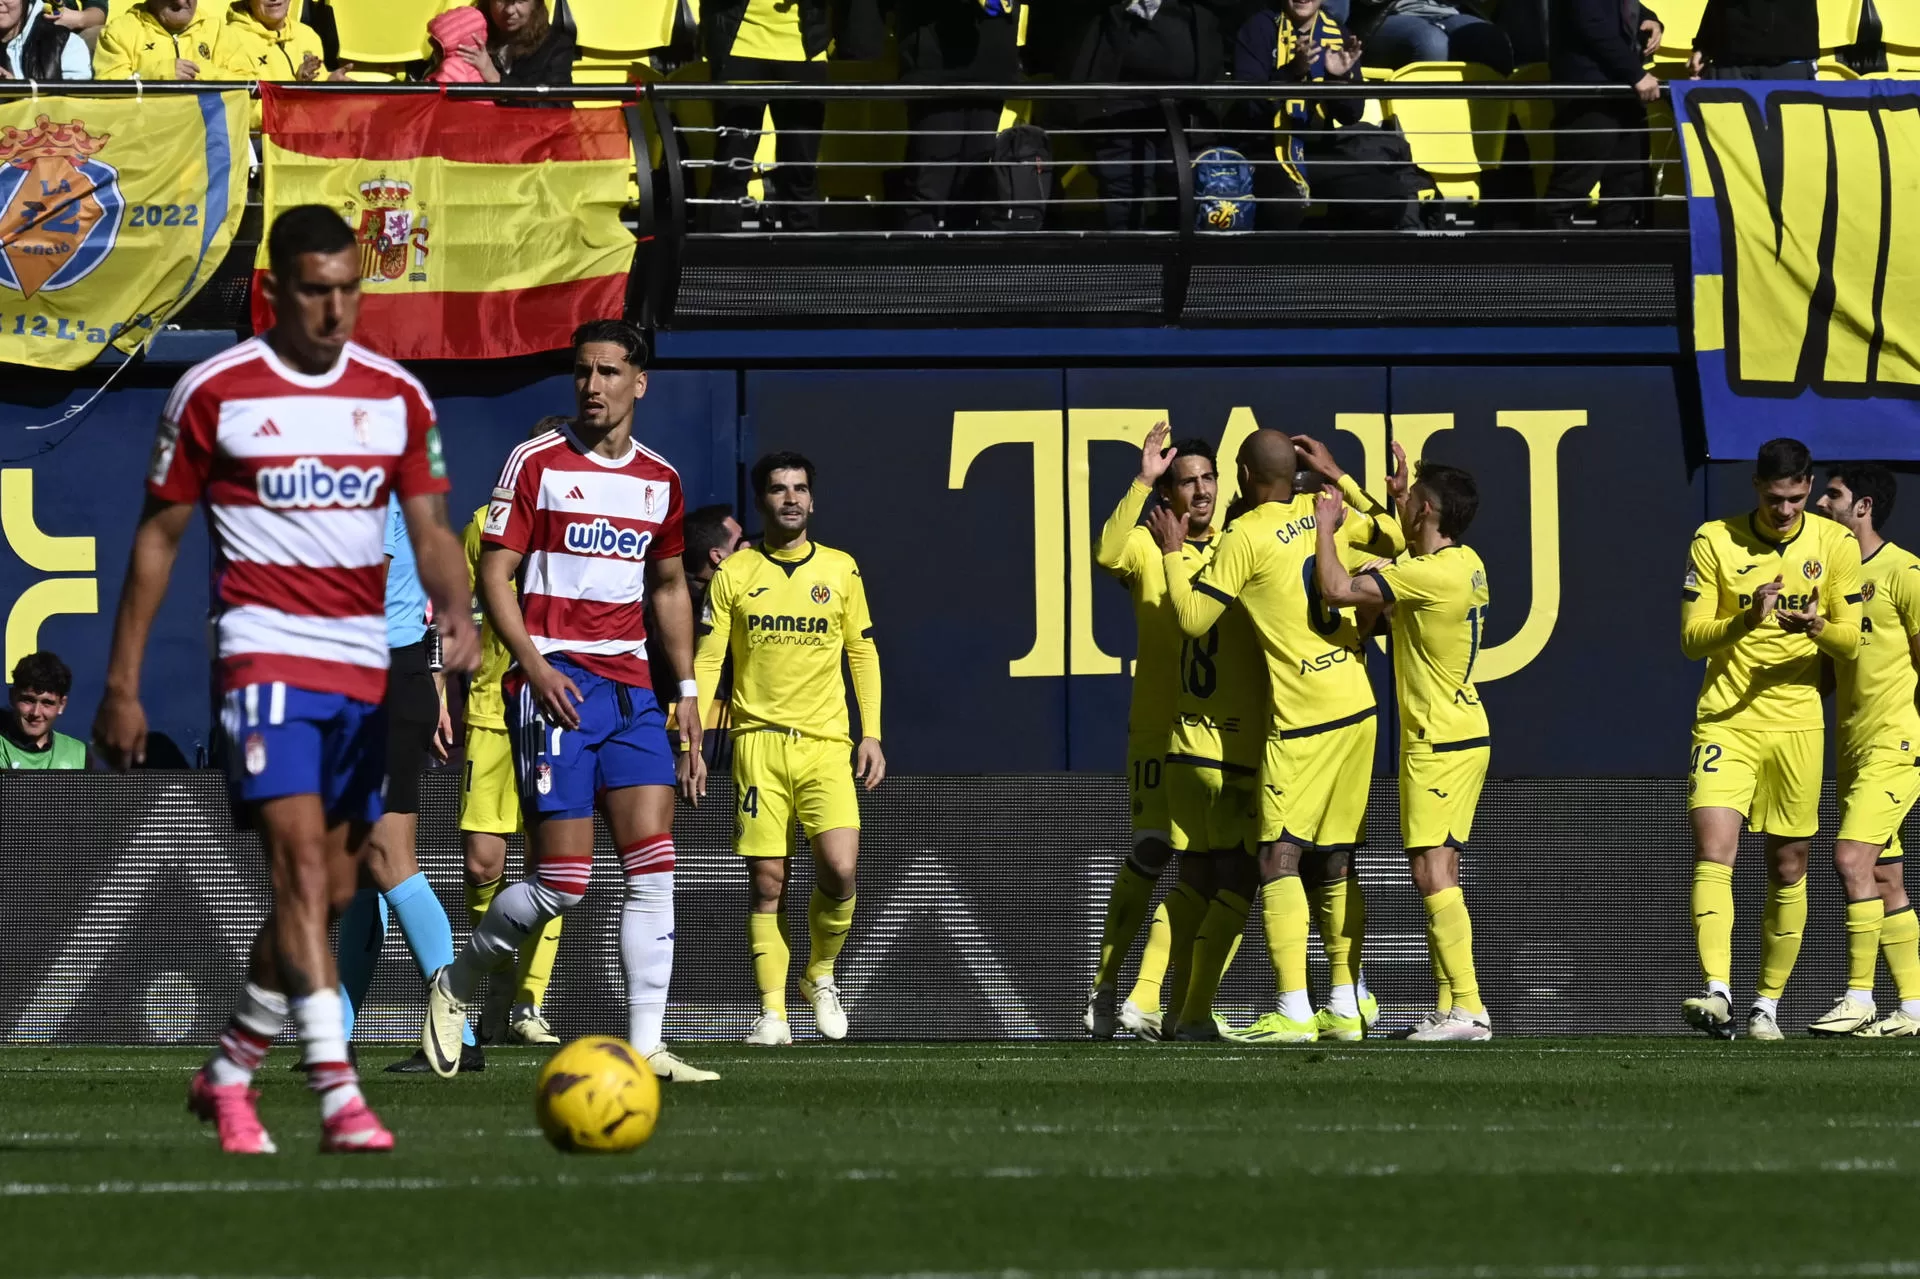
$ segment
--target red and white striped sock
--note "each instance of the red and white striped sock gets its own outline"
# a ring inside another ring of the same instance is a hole
[[[674,902],[674,848],[671,835],[663,833],[621,850],[627,877],[627,898],[622,911],[621,950],[630,1008],[629,1042],[644,1054],[659,1046],[673,963],[675,923]]]
[[[468,946],[449,969],[447,984],[450,993],[463,1002],[471,1002],[481,977],[513,962],[523,941],[583,898],[591,877],[592,856],[576,857],[544,856],[532,877],[503,889],[494,899],[481,923],[474,929]]]
[[[318,1096],[323,1120],[330,1119],[351,1102],[362,1097],[358,1085],[357,1072],[349,1062],[343,1060],[332,1062],[313,1062],[307,1068],[308,1086]]]
[[[208,1081],[215,1086],[246,1085],[263,1062],[285,1023],[289,1002],[284,994],[266,989],[250,982],[245,985],[234,1012],[206,1066]]]
[[[302,1045],[302,1063],[307,1068],[309,1087],[318,1095],[323,1119],[327,1119],[361,1095],[357,1085],[357,1074],[349,1063],[344,1027],[344,1012],[341,997],[337,989],[327,989],[293,1000],[291,1007]]]

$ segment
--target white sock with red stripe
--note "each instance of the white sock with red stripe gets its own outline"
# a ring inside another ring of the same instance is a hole
[[[261,1065],[284,1025],[289,1009],[287,997],[280,992],[267,990],[250,982],[245,985],[234,1012],[205,1068],[209,1082],[215,1086],[246,1085]]]
[[[447,988],[456,999],[470,1003],[482,977],[503,967],[515,959],[521,944],[549,921],[582,900],[591,875],[592,856],[573,858],[549,856],[542,858],[534,877],[509,886],[495,897],[481,923],[474,929],[469,943],[448,969]]]
[[[292,1001],[291,1007],[302,1045],[302,1063],[307,1072],[309,1088],[319,1097],[323,1119],[329,1119],[347,1105],[361,1097],[356,1072],[349,1062],[344,1027],[343,1004],[338,990],[329,988]]]
[[[674,845],[670,834],[661,834],[622,850],[622,862],[627,875],[627,898],[622,911],[621,950],[630,1008],[629,1042],[644,1054],[661,1045],[663,1021],[673,964],[675,920],[673,896]]]

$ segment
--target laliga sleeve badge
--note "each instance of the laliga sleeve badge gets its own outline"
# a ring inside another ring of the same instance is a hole
[[[248,734],[244,744],[244,765],[248,775],[257,776],[264,772],[267,764],[267,754],[265,740],[259,732]]]
[[[537,792],[542,796],[550,794],[552,787],[552,771],[550,765],[543,763],[536,766],[535,784]]]

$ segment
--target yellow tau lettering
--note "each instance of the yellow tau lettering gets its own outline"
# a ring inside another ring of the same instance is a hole
[[[987,449],[1004,444],[1028,445],[1032,455],[1034,576],[1036,637],[1028,654],[1009,662],[1010,677],[1057,677],[1065,674],[1066,556],[1064,542],[1063,460],[1061,446],[1062,414],[1056,410],[1029,411],[955,411],[948,483],[950,489],[962,489],[973,461]]]
[[[1529,613],[1518,632],[1506,642],[1483,648],[1475,667],[1476,683],[1484,683],[1516,673],[1537,657],[1547,644],[1556,623],[1561,592],[1558,446],[1566,433],[1587,423],[1586,411],[1499,411],[1497,425],[1518,432],[1528,445],[1531,560]]]
[[[10,673],[20,660],[38,649],[40,626],[50,617],[63,614],[93,614],[98,612],[97,578],[62,577],[40,580],[19,595],[8,612],[5,625],[4,642],[6,670]]]
[[[1876,326],[1874,312],[1883,222],[1880,144],[1874,121],[1866,110],[1838,109],[1827,112],[1836,163],[1836,221],[1832,262],[1834,296],[1827,334],[1823,379],[1829,382],[1865,383],[1868,379],[1870,350]],[[1796,183],[1805,175],[1793,174]]]
[[[35,519],[33,471],[22,468],[0,469],[0,528],[14,554],[32,568],[48,573],[89,573],[95,570],[95,539],[89,536],[55,537],[42,532]]]
[[[1246,439],[1261,428],[1251,407],[1239,406],[1231,410],[1217,450],[1219,477],[1216,506],[1222,516],[1238,495],[1238,454]]]
[[[1068,515],[1072,630],[1069,645],[1069,673],[1073,675],[1104,675],[1122,672],[1122,660],[1100,650],[1093,626],[1093,577],[1092,546],[1095,535],[1089,496],[1091,444],[1095,441],[1118,441],[1140,446],[1153,425],[1170,420],[1167,411],[1159,409],[1073,409],[1068,410]]]

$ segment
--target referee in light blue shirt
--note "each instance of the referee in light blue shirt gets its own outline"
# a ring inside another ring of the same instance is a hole
[[[419,868],[415,848],[421,775],[427,766],[429,752],[444,760],[451,737],[439,678],[427,596],[418,577],[413,551],[398,499],[390,499],[385,547],[387,574],[385,605],[391,662],[385,708],[388,719],[387,778],[383,815],[369,843],[360,889],[340,921],[339,966],[351,1038],[354,1014],[368,989],[384,938],[389,908],[398,921],[424,981],[455,958],[449,916]],[[466,1034],[461,1071],[484,1070],[484,1060],[469,1028]],[[430,1067],[419,1052],[388,1069],[404,1073],[425,1073]]]

